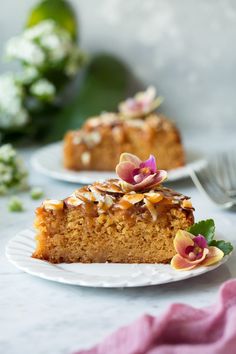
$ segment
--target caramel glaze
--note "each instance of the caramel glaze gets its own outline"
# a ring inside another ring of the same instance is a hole
[[[121,207],[120,202],[124,195],[130,194],[135,195],[135,192],[125,192],[122,188],[121,180],[115,179],[111,179],[104,182],[96,182],[92,185],[83,187],[74,192],[73,197],[81,201],[81,205],[72,205],[70,202],[70,197],[64,199],[62,210],[55,210],[50,212],[57,213],[67,213],[72,208],[81,208],[85,214],[91,217],[96,217],[103,213],[109,214],[114,212],[123,214],[125,219],[132,224],[137,218],[144,219],[150,219],[151,215],[144,200],[138,202],[126,208]],[[160,186],[154,188],[150,191],[140,191],[137,193],[145,195],[145,193],[159,193],[163,198],[158,202],[153,204],[157,213],[157,217],[168,212],[172,208],[181,209],[185,212],[187,218],[193,219],[192,211],[195,209],[190,205],[187,207],[183,207],[182,202],[190,198],[179,193],[173,190],[159,185]],[[108,209],[103,210],[102,207],[105,196],[109,196],[112,202]],[[43,205],[40,209],[44,209]]]

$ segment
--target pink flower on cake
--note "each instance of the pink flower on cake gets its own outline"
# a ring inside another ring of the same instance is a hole
[[[131,190],[135,191],[142,190],[149,190],[163,182],[167,177],[167,172],[163,170],[158,170],[156,166],[156,161],[154,156],[150,155],[149,159],[143,162],[136,156],[128,153],[121,154],[119,163],[116,168],[116,172],[119,178],[123,181],[123,185],[126,190]]]
[[[200,265],[203,266],[208,266],[218,262],[224,257],[224,252],[218,248],[214,246],[208,246],[207,241],[204,236],[200,235],[195,236],[188,232],[183,230],[179,230],[176,235],[174,241],[174,246],[177,253],[171,260],[171,265],[174,269],[179,270],[189,270],[194,268]]]
[[[163,99],[162,97],[156,97],[156,91],[154,87],[150,86],[151,87],[148,87],[146,91],[137,93],[133,98],[129,98],[126,100],[120,103],[119,108],[120,113],[122,114],[124,118],[135,118],[142,117],[152,112],[162,103]]]

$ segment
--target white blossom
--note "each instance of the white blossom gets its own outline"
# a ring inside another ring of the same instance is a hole
[[[27,176],[28,174],[23,162],[17,153],[10,144],[5,144],[0,147],[0,195],[13,191],[25,189],[27,186]]]
[[[47,98],[52,98],[54,97],[56,93],[56,89],[54,85],[49,81],[46,79],[39,79],[39,80],[32,84],[32,85],[30,88],[30,92],[34,95],[38,97]]]
[[[25,125],[27,122],[29,117],[27,112],[23,105],[23,97],[24,93],[22,87],[18,84],[13,76],[5,74],[5,75],[0,76],[0,128],[19,127]]]
[[[42,49],[37,44],[32,41],[31,41],[26,38],[24,38],[24,34],[23,36],[14,37],[9,40],[6,47],[6,54],[8,58],[20,60],[29,65],[39,67],[43,65],[45,61],[46,57],[45,54]]]

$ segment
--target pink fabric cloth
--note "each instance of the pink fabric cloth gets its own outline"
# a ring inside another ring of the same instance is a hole
[[[102,342],[91,349],[77,352],[77,354],[222,354],[236,354],[236,279],[225,283],[221,288],[218,302],[212,307],[201,309],[197,309],[187,305],[181,304],[172,304],[165,313],[159,317],[155,317],[148,315],[143,316],[130,325],[121,328],[109,336]]]

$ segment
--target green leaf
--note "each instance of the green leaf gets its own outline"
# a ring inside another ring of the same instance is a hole
[[[188,230],[191,233],[196,236],[199,234],[203,235],[206,239],[208,244],[213,240],[215,232],[215,224],[213,219],[209,219],[207,220],[203,220],[191,226]]]
[[[102,111],[117,111],[118,103],[126,97],[130,79],[129,73],[122,61],[110,55],[105,54],[101,54],[94,57],[86,69],[83,77],[76,89],[77,93],[71,102],[65,107],[61,111],[55,118],[48,136],[49,141],[62,139],[65,132],[71,129],[78,129],[84,122],[87,118],[95,115],[99,115]]]
[[[233,247],[231,243],[230,242],[226,242],[223,240],[212,240],[209,245],[212,246],[214,246],[220,249],[224,252],[224,255],[228,255],[229,254],[233,251]]]
[[[65,0],[43,0],[38,3],[31,11],[28,18],[26,23],[26,27],[31,27],[39,23],[44,20],[51,19],[55,21],[56,23],[69,32],[75,41],[78,36],[77,21],[75,13],[69,2]]]

